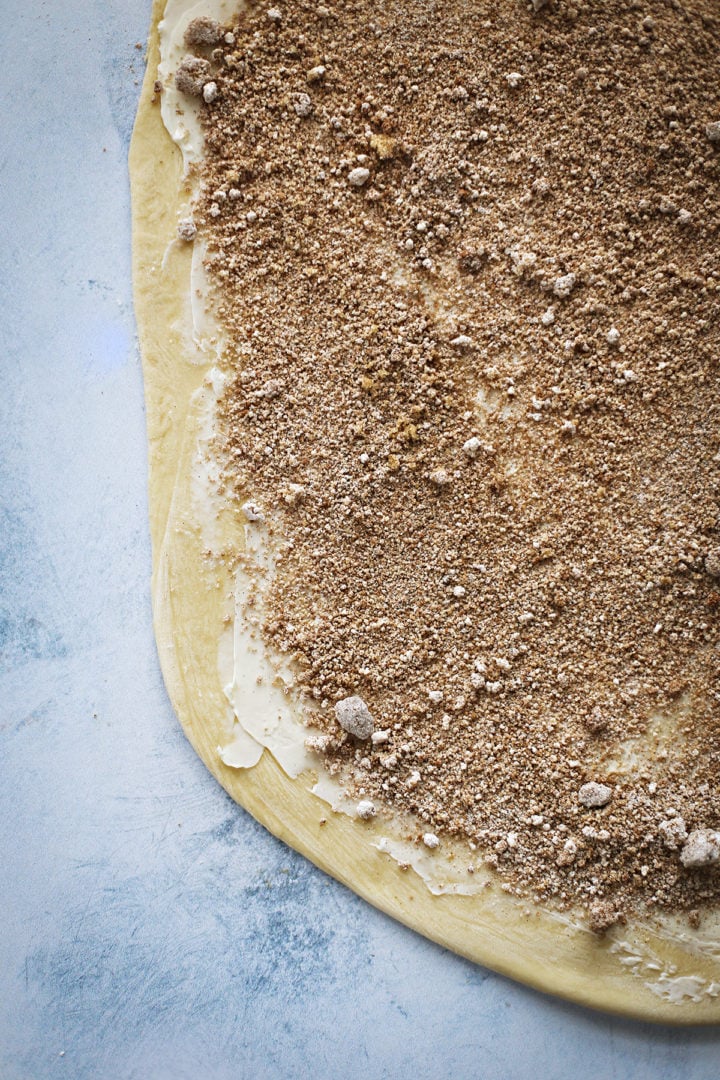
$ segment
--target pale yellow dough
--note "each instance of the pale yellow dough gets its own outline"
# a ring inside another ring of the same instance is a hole
[[[155,0],[148,50],[148,65],[130,153],[133,207],[134,291],[144,370],[149,446],[149,489],[153,560],[152,592],[158,649],[168,693],[190,742],[226,791],[270,831],[377,907],[449,949],[532,986],[582,1004],[648,1020],[681,1023],[720,1022],[720,934],[717,920],[707,919],[698,934],[643,925],[620,927],[600,939],[574,920],[535,908],[502,892],[499,882],[474,895],[433,895],[413,869],[403,871],[394,860],[373,846],[388,827],[339,814],[310,792],[314,776],[289,779],[267,750],[253,769],[234,769],[223,764],[216,749],[227,736],[229,707],[218,672],[218,645],[233,605],[234,578],[222,562],[204,555],[203,526],[190,485],[197,459],[203,383],[210,365],[199,362],[184,327],[190,272],[190,247],[172,243],[181,209],[193,194],[183,176],[181,154],[166,132],[153,91],[158,65],[158,24],[166,3]],[[240,528],[227,513],[219,521],[229,548],[242,544]]]

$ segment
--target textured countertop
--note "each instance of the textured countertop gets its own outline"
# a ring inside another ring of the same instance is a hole
[[[154,647],[150,615],[145,436],[141,376],[131,301],[129,192],[126,159],[143,66],[150,0],[34,0],[22,5],[0,0],[4,31],[2,185],[4,199],[0,433],[0,1072],[4,1080],[129,1080],[311,1077],[315,1080],[417,1080],[447,1076],[485,1080],[575,1079],[584,1074],[626,1080],[714,1080],[720,1072],[720,1031],[655,1028],[590,1013],[537,994],[449,954],[378,913],[275,840],[229,800],[184,741],[165,694]]]

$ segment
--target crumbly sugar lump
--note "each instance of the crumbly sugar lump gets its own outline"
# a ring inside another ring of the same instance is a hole
[[[678,857],[683,836],[720,825],[720,708],[717,690],[720,522],[720,330],[720,144],[710,136],[720,115],[719,12],[714,3],[507,3],[413,0],[351,3],[251,5],[211,57],[214,98],[201,106],[207,147],[193,219],[208,248],[206,264],[231,341],[214,451],[224,465],[221,495],[240,507],[256,499],[279,558],[263,616],[267,644],[294,662],[296,704],[322,736],[323,762],[354,797],[417,824],[417,844],[429,835],[471,846],[509,890],[561,908],[582,905],[594,924],[652,908],[699,912],[720,899],[719,866]],[[338,727],[335,705],[360,697],[374,720],[374,737],[362,743]]]

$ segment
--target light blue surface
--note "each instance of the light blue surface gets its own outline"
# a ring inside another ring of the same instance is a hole
[[[605,1080],[715,1080],[720,1074],[720,1032],[664,1029],[622,1022],[547,999],[452,956],[385,918],[273,839],[225,796],[183,740],[164,692],[153,643],[149,595],[150,553],[146,527],[145,440],[141,377],[131,302],[129,204],[126,158],[139,85],[150,0],[0,0],[4,34],[2,173],[3,208],[0,439],[0,1076],[5,1080],[128,1080],[258,1078],[528,1080],[596,1076]]]

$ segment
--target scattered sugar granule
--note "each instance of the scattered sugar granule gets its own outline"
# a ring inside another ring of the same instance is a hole
[[[609,346],[613,346],[617,345],[620,339],[620,333],[616,327],[612,326],[608,331],[606,336],[606,340]]]
[[[450,341],[450,345],[455,348],[463,350],[472,346],[472,339],[468,336],[463,334],[456,337]]]
[[[371,739],[373,746],[388,744],[390,737],[390,729],[380,730],[373,732]]]
[[[361,740],[366,740],[371,737],[374,729],[374,723],[373,718],[364,700],[356,694],[336,702],[335,712],[338,722],[343,730]]]
[[[210,81],[204,84],[202,92],[203,99],[206,104],[210,104],[217,98],[218,92],[217,82]]]
[[[577,842],[569,837],[564,843],[563,848],[556,860],[556,865],[560,867],[569,866],[574,862],[577,852]]]
[[[253,397],[260,400],[271,400],[279,396],[285,386],[280,379],[274,378],[266,381],[263,386],[252,394]]]
[[[296,507],[302,502],[306,495],[306,490],[304,486],[296,483],[289,483],[282,494],[283,501],[289,506]]]
[[[362,800],[357,804],[356,813],[359,818],[363,820],[370,820],[376,815],[376,809],[374,803],[370,800]]]
[[[614,925],[625,920],[621,912],[617,910],[611,901],[595,901],[590,908],[590,929],[595,933],[599,935],[603,934]]]
[[[202,16],[194,19],[187,26],[184,36],[184,43],[188,48],[213,46],[219,44],[224,38],[224,29],[218,22],[207,16]]]
[[[310,97],[306,92],[298,94],[293,103],[293,107],[296,114],[301,118],[308,118],[313,112],[313,105]]]
[[[442,691],[438,690],[429,690],[428,693],[428,698],[433,704],[437,704],[442,702],[444,696]]]
[[[279,23],[282,19],[282,12],[277,8],[270,8],[267,12],[267,17],[271,22],[275,23]]]
[[[665,819],[659,824],[658,829],[663,842],[664,846],[670,850],[675,850],[682,846],[686,840],[688,836],[686,825],[684,819],[680,816]]]
[[[306,78],[309,83],[315,83],[320,81],[326,76],[326,68],[322,65],[317,65],[309,70],[306,74]]]
[[[203,92],[203,88],[208,79],[210,71],[210,65],[207,60],[192,56],[186,56],[178,67],[175,76],[175,85],[178,91],[191,96],[200,97]]]
[[[508,252],[513,263],[513,270],[517,275],[522,276],[532,272],[537,263],[537,254],[533,251],[523,250],[515,246]]]
[[[554,281],[553,290],[554,294],[559,298],[564,299],[569,296],[576,284],[576,275],[573,273],[569,273],[559,277]]]
[[[194,222],[191,218],[181,220],[178,224],[177,229],[178,238],[186,242],[192,242],[197,234],[197,228]]]
[[[581,804],[587,808],[599,808],[603,807],[609,803],[612,797],[612,788],[607,785],[592,781],[582,785],[578,793],[578,799]]]
[[[720,120],[714,121],[706,125],[705,130],[707,137],[711,143],[720,143]]]
[[[322,754],[326,753],[332,744],[332,737],[326,734],[315,734],[308,736],[305,740],[305,746],[309,751]]]
[[[410,789],[414,788],[420,783],[422,778],[420,772],[415,769],[410,775],[407,780],[405,786]]]
[[[348,182],[351,186],[359,188],[364,186],[368,181],[370,177],[370,172],[368,168],[360,166],[355,168],[350,171],[347,177]]]
[[[588,839],[596,840],[604,842],[610,839],[610,832],[605,829],[596,830],[593,826],[584,826],[581,831],[583,836]]]
[[[265,521],[264,514],[259,506],[256,502],[249,500],[242,505],[242,510],[247,520],[253,522],[260,522]]]
[[[475,436],[473,436],[464,443],[462,449],[467,456],[473,458],[477,456],[482,446],[481,441]]]
[[[709,829],[698,829],[690,833],[681,851],[680,860],[683,866],[689,869],[709,867],[720,861],[720,832]]]
[[[523,80],[523,76],[520,72],[514,71],[505,75],[505,78],[510,88],[517,89]]]
[[[548,326],[552,325],[555,321],[555,315],[553,307],[549,307],[542,315],[540,320],[543,326]]]
[[[430,473],[430,481],[438,487],[443,487],[448,486],[451,482],[451,478],[447,471],[443,468],[439,468]]]
[[[458,585],[452,588],[453,596],[457,598],[463,598],[466,594],[466,590],[462,585]]]
[[[439,847],[439,840],[437,836],[433,833],[428,832],[423,835],[423,844],[429,849],[435,849]]]

